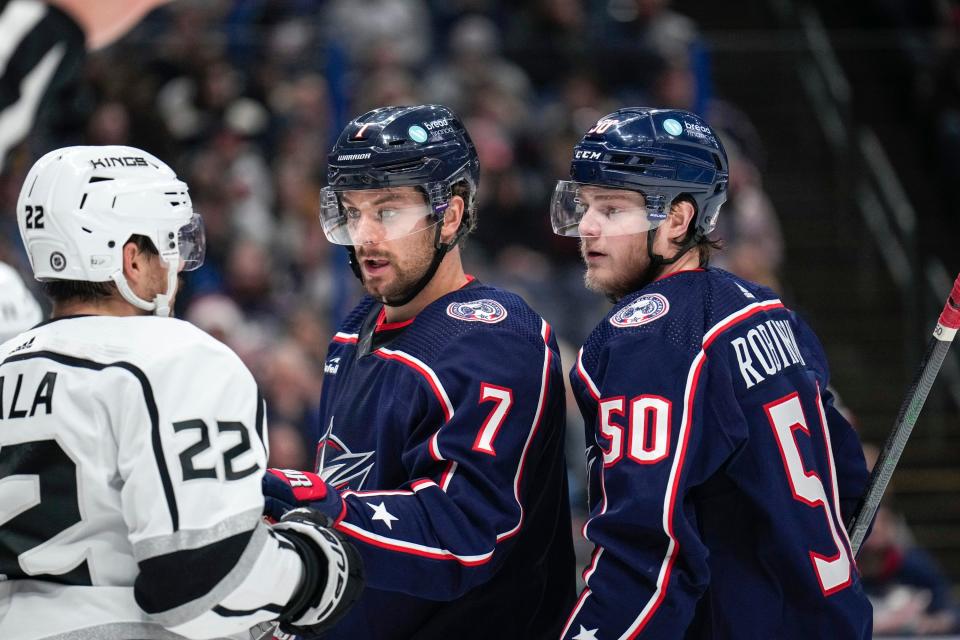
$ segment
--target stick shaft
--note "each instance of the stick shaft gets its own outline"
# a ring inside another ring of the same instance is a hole
[[[951,343],[932,339],[925,356],[922,367],[901,407],[894,426],[889,435],[875,465],[869,481],[867,491],[862,499],[861,504],[849,527],[852,550],[855,557],[858,552],[894,471]]]
[[[848,527],[853,555],[857,555],[878,507],[937,375],[960,325],[960,276],[958,276],[931,338],[919,368],[898,413],[897,418],[871,474],[866,491]]]

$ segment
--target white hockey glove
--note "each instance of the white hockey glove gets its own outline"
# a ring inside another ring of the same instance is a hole
[[[331,520],[321,512],[306,508],[299,508],[288,512],[281,521],[273,525],[273,529],[295,546],[304,563],[304,578],[299,590],[295,593],[279,618],[280,629],[287,633],[301,635],[322,633],[338,622],[358,598],[364,586],[364,575],[362,561],[357,551],[347,539],[331,527]]]

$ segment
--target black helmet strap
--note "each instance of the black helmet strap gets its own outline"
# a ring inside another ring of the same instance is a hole
[[[698,230],[680,246],[676,254],[670,258],[666,258],[654,252],[653,247],[655,236],[659,227],[650,230],[647,234],[647,251],[650,262],[647,268],[645,280],[641,286],[645,286],[661,275],[661,271],[663,266],[672,264],[676,262],[692,248],[698,244],[704,235]]]

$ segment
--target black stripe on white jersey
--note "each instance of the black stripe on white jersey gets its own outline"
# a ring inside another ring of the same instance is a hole
[[[5,359],[3,363],[39,358],[49,359],[64,365],[99,371],[112,367],[124,369],[133,375],[140,383],[151,422],[151,437],[154,456],[158,469],[171,519],[173,532],[179,531],[179,515],[170,475],[164,460],[160,430],[158,410],[152,388],[145,374],[137,367],[129,362],[121,361],[110,363],[101,363],[85,359],[47,351],[34,352],[12,355]]]
[[[258,387],[257,396],[257,406],[255,420],[255,426],[256,432],[262,444],[265,444],[264,436],[265,401]]]
[[[255,609],[249,610],[235,610],[224,607],[220,605],[215,606],[212,611],[217,614],[223,617],[242,617],[249,616],[262,611],[279,614],[283,611],[283,605],[272,603]]]
[[[181,550],[137,562],[140,570],[134,584],[134,596],[139,606],[149,615],[165,612],[208,596],[228,574],[236,568],[256,529],[246,531],[198,548]],[[191,570],[184,571],[185,566]]]

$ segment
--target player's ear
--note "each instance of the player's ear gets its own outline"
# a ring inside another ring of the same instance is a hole
[[[696,212],[693,204],[686,199],[682,199],[675,202],[671,205],[669,214],[663,224],[668,238],[673,241],[681,242],[685,236],[692,220]]]
[[[441,237],[443,242],[450,242],[453,238],[459,228],[463,218],[465,203],[462,197],[458,195],[453,195],[450,200],[447,208],[444,213],[444,217],[441,232]]]
[[[145,277],[146,261],[147,255],[139,249],[135,241],[131,239],[125,243],[122,250],[123,266],[123,271],[124,275],[131,287]]]

